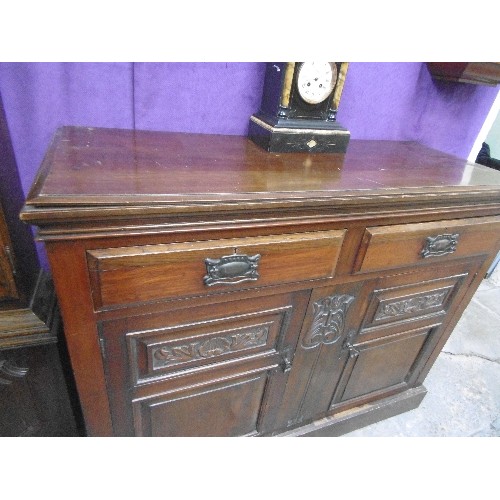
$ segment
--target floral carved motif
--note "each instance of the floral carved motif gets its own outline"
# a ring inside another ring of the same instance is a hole
[[[314,303],[314,316],[311,328],[302,341],[302,346],[307,349],[316,347],[322,344],[333,344],[341,337],[345,326],[345,318],[348,308],[354,300],[354,296],[345,295],[333,295],[322,299]]]
[[[441,306],[443,303],[448,291],[446,290],[426,295],[410,298],[403,300],[382,304],[381,304],[378,309],[375,316],[375,320],[379,320],[383,319],[396,317],[423,311]]]
[[[259,325],[259,326],[241,330],[236,333],[225,335],[214,336],[204,340],[170,346],[155,347],[152,351],[153,363],[153,368],[161,368],[182,363],[190,362],[195,360],[211,358],[233,352],[261,346],[266,344],[269,333],[269,325]]]

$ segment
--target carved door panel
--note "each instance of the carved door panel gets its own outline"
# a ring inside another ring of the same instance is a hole
[[[365,281],[352,284],[344,284],[315,289],[313,291],[293,361],[293,365],[289,375],[282,403],[276,419],[276,431],[292,428],[321,417],[328,410],[334,388],[341,375],[343,367],[338,361],[341,356],[342,348],[347,332],[358,331],[369,291],[369,286]]]
[[[14,271],[11,246],[7,227],[1,206],[0,204],[0,300],[14,299],[18,298],[18,294],[14,278]]]
[[[314,290],[306,315],[278,419],[280,429],[292,428],[342,410],[403,391],[412,386],[443,333],[442,325],[449,312],[462,298],[480,263],[476,261],[461,262],[436,269],[432,268]]]
[[[231,436],[265,434],[272,429],[289,372],[292,352],[295,348],[310,292],[305,291],[267,297],[231,301],[219,304],[181,309],[172,312],[122,318],[101,322],[100,331],[113,424],[115,435],[164,436]]]
[[[342,373],[334,391],[330,406],[332,410],[339,411],[398,393],[416,385],[417,378],[445,331],[446,321],[465,293],[483,259],[478,259],[436,269],[432,268],[415,273],[392,276],[379,280],[371,292],[362,324],[359,331],[351,330],[344,341],[342,355],[339,360],[343,366]]]

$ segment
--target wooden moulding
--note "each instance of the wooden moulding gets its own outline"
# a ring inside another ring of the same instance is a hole
[[[430,73],[435,79],[461,83],[478,84],[494,86],[500,83],[500,63],[496,62],[432,62],[434,63],[426,63]]]
[[[49,275],[41,269],[34,293],[29,307],[12,309],[0,311],[0,350],[29,346],[53,343],[57,342],[57,335],[59,320],[59,315],[54,287]]]
[[[346,154],[332,153],[279,155],[267,153],[244,137],[70,127],[63,127],[57,131],[21,214],[23,220],[40,225],[82,220],[88,223],[109,218],[122,218],[121,223],[131,218],[167,215],[209,214],[280,209],[327,208],[375,208],[393,203],[401,208],[411,205],[453,205],[457,201],[463,204],[467,199],[499,203],[498,173],[486,167],[469,163],[462,159],[410,142],[351,140]]]

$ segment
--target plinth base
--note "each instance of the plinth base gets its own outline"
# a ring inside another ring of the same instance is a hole
[[[318,127],[318,123],[304,120],[272,124],[258,116],[252,115],[250,120],[248,137],[265,150],[271,152],[300,152],[323,153],[345,153],[350,139],[350,132],[335,122],[321,122],[322,128],[313,128],[313,126]]]
[[[339,436],[416,408],[419,406],[424,397],[427,392],[424,386],[409,389],[403,392],[390,397],[336,414],[280,434],[278,436],[289,437],[307,436],[310,437],[334,437]]]

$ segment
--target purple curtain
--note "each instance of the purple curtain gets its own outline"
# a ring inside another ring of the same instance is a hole
[[[24,191],[28,191],[50,140],[56,128],[63,125],[73,125],[149,129],[188,132],[246,135],[249,116],[258,110],[264,77],[264,63],[0,63],[0,87]],[[424,63],[350,63],[338,116],[339,122],[350,130],[352,139],[415,140],[435,148],[463,157],[467,156],[497,93],[497,87],[433,81]]]

